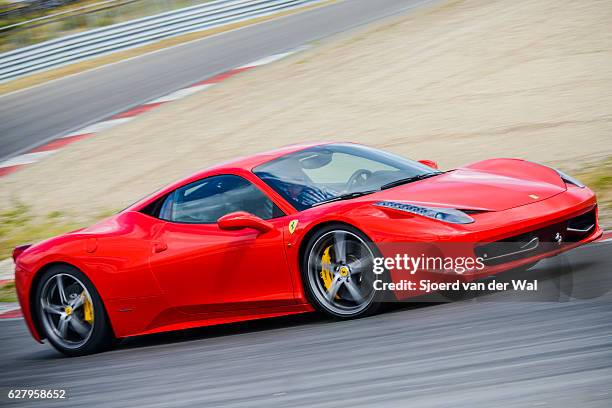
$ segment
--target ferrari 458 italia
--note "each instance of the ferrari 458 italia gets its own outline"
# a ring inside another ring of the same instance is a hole
[[[315,310],[342,320],[375,314],[387,294],[373,289],[373,259],[389,255],[385,243],[409,242],[429,245],[458,242],[470,255],[492,252],[485,270],[461,275],[468,280],[527,265],[598,238],[602,232],[598,225],[596,200],[592,191],[561,171],[520,159],[491,159],[442,172],[433,161],[414,161],[368,147],[344,142],[293,146],[240,159],[201,171],[157,192],[93,226],[30,245],[14,248],[17,293],[27,325],[36,341],[46,340],[66,355],[82,355],[106,349],[114,339],[180,329],[307,312]],[[507,241],[509,250],[497,250],[486,245]],[[400,276],[392,269],[382,277],[391,283]],[[397,299],[414,295],[399,291],[390,294]]]

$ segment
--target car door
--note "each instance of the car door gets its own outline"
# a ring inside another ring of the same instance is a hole
[[[294,303],[293,289],[285,252],[283,237],[283,227],[288,223],[283,213],[265,194],[249,181],[236,175],[220,175],[209,177],[184,186],[167,195],[160,204],[159,217],[166,221],[155,239],[153,252],[150,262],[152,270],[170,304],[186,313],[203,313],[287,305]],[[237,230],[221,230],[216,222],[221,216],[237,211],[246,211],[270,222],[275,227],[264,233],[248,228]]]

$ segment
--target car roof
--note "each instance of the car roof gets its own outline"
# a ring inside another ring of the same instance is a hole
[[[230,160],[202,170],[189,177],[198,176],[204,176],[212,172],[216,172],[228,168],[240,168],[250,172],[254,168],[265,163],[283,156],[289,154],[313,147],[333,143],[331,142],[318,142],[314,143],[307,143],[293,144],[276,149]]]
[[[264,152],[242,157],[221,163],[201,170],[170,184],[138,201],[127,207],[124,211],[137,211],[165,194],[182,186],[206,177],[212,176],[225,173],[236,173],[236,170],[242,171],[250,173],[253,168],[280,157],[312,147],[334,143],[332,142],[315,142],[307,143],[295,144]]]

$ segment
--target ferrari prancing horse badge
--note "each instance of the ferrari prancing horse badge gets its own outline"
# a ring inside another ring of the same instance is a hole
[[[289,222],[288,228],[290,233],[293,234],[296,229],[298,224],[298,220],[293,220]]]

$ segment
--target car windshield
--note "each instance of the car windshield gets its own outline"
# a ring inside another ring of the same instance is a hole
[[[286,155],[256,167],[253,171],[256,175],[277,192],[299,211],[310,208],[320,203],[348,196],[352,197],[385,188],[403,180],[410,181],[440,173],[420,163],[369,147],[347,144],[329,144],[310,148]]]

